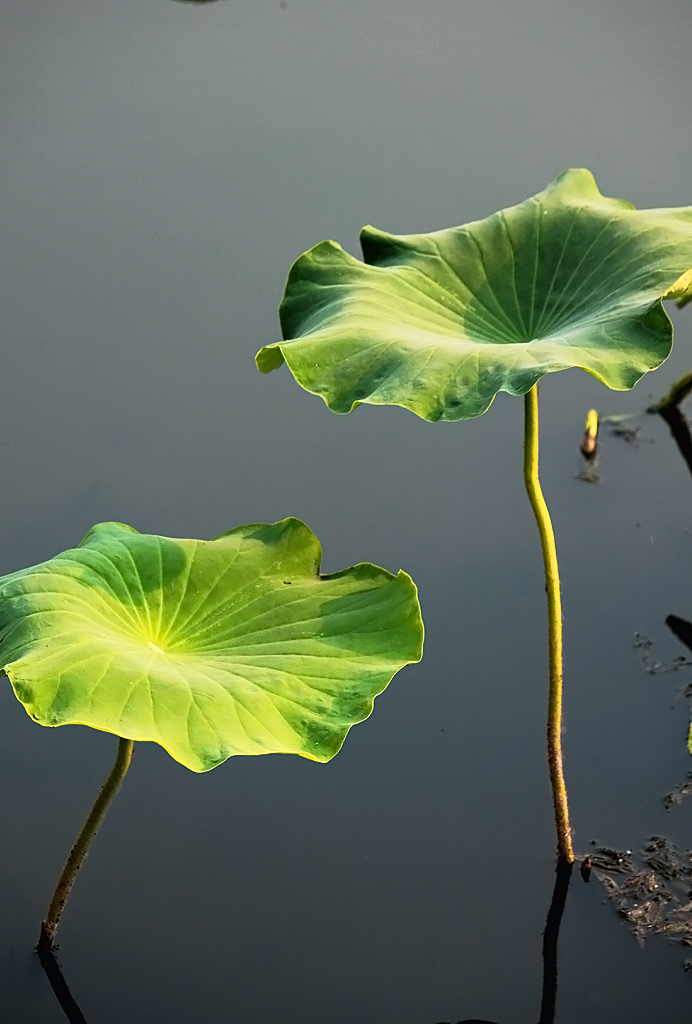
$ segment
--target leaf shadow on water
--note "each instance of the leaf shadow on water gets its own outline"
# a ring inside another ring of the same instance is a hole
[[[555,1024],[558,969],[558,939],[574,864],[559,862],[556,869],[555,883],[543,935],[542,955],[543,959],[543,976],[540,1018],[537,1024]],[[50,945],[49,941],[41,941],[36,948],[40,963],[69,1024],[87,1024],[86,1020],[72,995],[55,955],[57,948]],[[455,1024],[498,1024],[498,1022],[477,1018],[464,1018]],[[438,1024],[449,1024],[449,1022],[438,1022]]]

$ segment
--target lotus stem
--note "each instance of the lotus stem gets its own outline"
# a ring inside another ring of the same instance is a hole
[[[524,473],[525,486],[537,522],[542,548],[548,606],[549,640],[549,692],[547,734],[548,761],[557,835],[558,860],[570,864],[574,861],[566,790],[562,766],[561,729],[563,666],[562,651],[562,618],[559,571],[552,523],[539,480],[538,391],[535,385],[525,396]]]
[[[42,924],[38,948],[52,948],[62,913],[79,869],[114,797],[127,772],[131,759],[134,741],[118,737],[118,748],[115,763],[102,787],[66,861],[53,894],[45,919]]]

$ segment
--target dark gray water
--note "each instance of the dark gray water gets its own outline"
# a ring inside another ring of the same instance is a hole
[[[339,418],[296,386],[286,369],[263,378],[254,368],[254,351],[279,337],[276,310],[290,262],[306,247],[332,236],[353,251],[364,222],[395,232],[426,231],[478,218],[537,192],[567,166],[589,166],[603,191],[648,207],[692,204],[692,139],[688,124],[690,6],[677,0],[286,0],[225,0],[200,6],[161,0],[4,0],[0,16],[3,164],[2,518],[0,572],[9,572],[72,547],[96,521],[116,519],[148,532],[206,538],[240,523],[301,516],[323,540],[326,572],[363,560],[410,572],[418,583],[428,633],[425,660],[401,673],[328,766],[288,757],[235,758],[206,776],[193,775],[154,745],[138,745],[130,773],[80,876],[61,929],[61,962],[89,1024],[269,1024],[427,1024],[478,1017],[504,1024],[536,1024],[541,995],[541,937],[553,885],[553,828],[543,746],[546,685],[545,603],[537,535],[521,482],[521,402],[504,395],[476,422],[431,426],[400,410],[367,408]],[[666,814],[660,798],[692,769],[686,747],[688,708],[675,694],[691,674],[646,676],[631,646],[635,629],[653,639],[661,659],[683,653],[662,622],[670,612],[692,619],[692,482],[661,421],[649,417],[639,449],[604,436],[600,487],[575,481],[584,416],[592,404],[604,413],[641,409],[692,365],[692,312],[676,314],[676,347],[669,362],[630,393],[614,394],[579,370],[550,376],[542,389],[542,472],[562,560],[566,637],[565,760],[577,849],[588,853],[590,841],[635,848],[654,832],[692,846],[692,801]],[[31,722],[6,685],[0,691],[0,906],[0,1020],[9,1024],[55,1024],[64,1019],[31,951],[57,872],[116,751],[114,738],[82,728],[43,729]],[[561,931],[557,1024],[687,1022],[692,980],[681,968],[686,951],[654,936],[641,951],[596,884],[574,878]]]

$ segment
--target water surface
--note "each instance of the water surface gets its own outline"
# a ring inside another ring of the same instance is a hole
[[[299,516],[322,538],[326,572],[363,560],[410,572],[418,584],[427,628],[426,659],[401,673],[328,766],[283,756],[233,759],[206,776],[192,775],[155,745],[138,745],[130,773],[80,877],[61,929],[61,963],[88,1022],[426,1024],[476,1017],[508,1024],[534,1024],[540,1012],[542,932],[553,886],[553,829],[544,750],[546,623],[538,538],[521,482],[521,402],[503,394],[480,420],[434,427],[401,410],[364,408],[337,418],[281,371],[264,378],[253,367],[255,350],[279,337],[276,309],[289,265],[306,247],[332,236],[357,253],[357,231],[367,222],[393,232],[427,231],[482,217],[537,192],[567,166],[588,166],[604,192],[647,207],[692,204],[692,143],[682,101],[689,93],[689,5],[675,0],[492,0],[225,0],[200,6],[161,0],[5,0],[0,18],[4,182],[2,508],[0,570],[7,573],[75,545],[94,522],[117,519],[148,533],[208,537],[241,523]],[[566,643],[565,760],[576,843],[636,847],[654,833],[691,846],[690,803],[666,813],[660,799],[690,771],[687,706],[674,695],[689,676],[646,676],[631,646],[635,629],[652,638],[662,659],[682,653],[663,623],[670,612],[692,619],[692,483],[660,420],[649,418],[641,447],[603,437],[600,487],[576,481],[585,412],[640,410],[692,365],[692,312],[676,314],[676,348],[668,363],[629,394],[614,394],[579,370],[548,377],[541,391],[543,480],[557,533],[563,576]],[[116,751],[114,738],[78,727],[45,730],[31,722],[6,685],[0,692],[0,810],[6,838],[0,851],[0,1019],[11,1024],[56,1024],[64,1019],[31,951],[57,872]],[[689,1018],[690,982],[681,948],[654,938],[641,951],[597,884],[573,881],[561,930],[558,1024],[679,1024]]]

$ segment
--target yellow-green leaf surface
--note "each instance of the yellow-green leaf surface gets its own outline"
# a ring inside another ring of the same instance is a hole
[[[315,535],[300,521],[290,518],[277,523],[241,526],[206,542],[145,535],[117,522],[96,525],[78,546],[46,562],[0,579],[0,665],[29,714],[42,725],[82,724],[135,740],[159,742],[174,758],[196,772],[207,771],[234,754],[294,753],[323,762],[336,755],[350,727],[370,715],[374,700],[400,668],[421,658],[423,629],[415,584],[403,571],[396,576],[367,562],[328,576],[320,576],[321,547]]]
[[[692,208],[638,210],[624,200],[602,197],[589,170],[574,169],[564,172],[544,192],[484,220],[428,234],[396,236],[366,226],[361,233],[364,262],[355,259],[334,242],[326,240],[300,257],[291,269],[280,311],[283,341],[263,348],[257,355],[258,369],[267,373],[285,361],[303,388],[322,397],[333,412],[348,413],[361,403],[400,405],[431,421],[464,419],[483,414],[498,391],[524,396],[545,373],[578,366],[617,391],[628,389],[670,354],[673,328],[661,302],[664,296],[686,301],[692,264]]]

